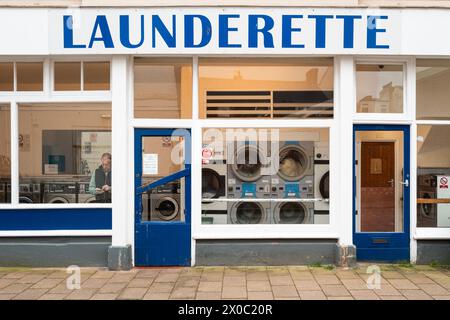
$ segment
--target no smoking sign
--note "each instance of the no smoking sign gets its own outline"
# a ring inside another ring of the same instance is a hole
[[[441,190],[442,189],[448,189],[448,178],[446,177],[441,177],[439,182]]]
[[[202,163],[205,164],[209,163],[209,161],[212,157],[213,156],[213,152],[211,148],[208,148],[206,147],[202,149]]]

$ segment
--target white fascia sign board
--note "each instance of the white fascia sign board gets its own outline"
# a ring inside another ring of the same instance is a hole
[[[450,9],[374,9],[352,8],[236,8],[144,8],[140,9],[122,8],[71,8],[65,9],[21,9],[5,8],[0,10],[0,55],[123,54],[186,54],[220,54],[259,55],[278,54],[331,55],[348,54],[417,55],[450,55],[450,43],[442,38],[450,28]]]

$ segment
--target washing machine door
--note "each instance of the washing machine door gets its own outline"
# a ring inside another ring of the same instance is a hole
[[[286,145],[280,149],[279,154],[279,169],[278,173],[281,178],[288,181],[298,181],[305,175],[307,170],[310,166],[310,159],[307,155],[302,147],[298,145]]]
[[[202,199],[212,199],[220,197],[225,195],[225,178],[223,175],[219,175],[215,170],[208,168],[202,168]]]
[[[34,202],[28,197],[22,196],[21,196],[19,198],[19,203],[26,204],[30,204]]]
[[[420,209],[419,211],[421,215],[425,218],[432,218],[433,216],[434,208],[432,207],[436,205],[429,203],[424,203],[420,205]],[[420,196],[423,198],[428,199],[432,199],[431,195],[427,192],[425,192]]]
[[[308,214],[307,209],[302,203],[298,202],[283,202],[278,205],[275,211],[274,216],[274,222],[278,224],[301,224],[306,222],[306,218]]]
[[[321,178],[319,184],[319,190],[321,197],[325,199],[329,199],[329,171],[327,171]]]
[[[266,213],[264,209],[260,203],[256,202],[241,202],[236,204],[231,213],[232,215],[232,223],[237,224],[258,224],[265,223],[266,219]]]
[[[252,145],[246,145],[236,150],[234,162],[232,165],[232,169],[234,173],[237,177],[243,181],[247,182],[251,182],[255,181],[259,179],[261,175],[261,170],[262,164],[261,159],[262,155],[260,150],[256,146]]]
[[[179,205],[177,201],[173,198],[171,197],[163,197],[159,199],[158,198],[155,209],[162,220],[167,221],[174,220],[172,219],[176,218],[179,213]]]
[[[63,203],[69,203],[69,201],[65,198],[60,196],[56,196],[56,197],[51,198],[49,202],[48,203],[56,204]]]

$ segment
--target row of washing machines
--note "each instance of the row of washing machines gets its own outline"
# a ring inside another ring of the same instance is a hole
[[[63,203],[91,203],[95,202],[95,195],[89,194],[89,182],[85,181],[67,182],[69,181],[46,181],[39,178],[33,179],[21,179],[19,186],[19,203],[27,204],[38,203],[60,204]],[[0,203],[9,203],[11,200],[11,186],[9,181],[0,181]]]
[[[246,161],[239,161],[239,159],[249,159],[249,154],[259,148],[256,144],[249,143],[243,146],[234,148],[234,160],[232,164],[216,159],[203,165],[202,174],[202,222],[214,224],[329,224],[329,148],[328,144],[309,141],[299,142],[284,141],[279,144],[279,164],[277,173],[264,174],[264,162],[260,158],[264,157],[263,152],[256,150],[257,158],[251,165]]]

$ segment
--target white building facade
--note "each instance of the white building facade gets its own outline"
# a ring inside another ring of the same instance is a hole
[[[42,2],[42,6],[29,7],[26,1],[17,8],[5,2],[0,9],[0,165],[0,265],[61,266],[74,264],[125,269],[135,266],[174,265],[260,265],[328,263],[347,265],[358,261],[409,261],[413,263],[450,262],[450,197],[447,193],[450,176],[450,84],[450,45],[443,36],[450,27],[450,13],[445,1],[436,1],[435,8],[410,8],[412,1],[400,2],[405,7],[368,7],[367,3],[340,2],[333,7],[328,3],[315,7],[290,3],[282,7],[272,3],[240,5],[219,2],[214,6],[191,5],[185,8],[178,3],[143,5],[139,0],[126,5],[95,2]]]

